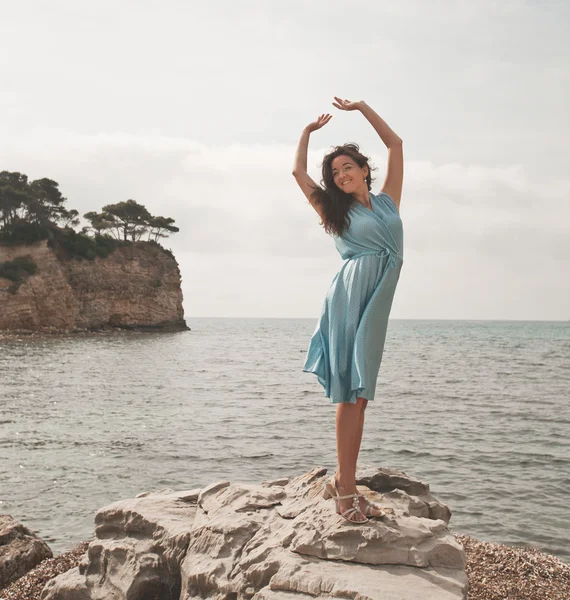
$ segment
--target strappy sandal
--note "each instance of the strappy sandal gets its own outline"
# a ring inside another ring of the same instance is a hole
[[[380,518],[385,516],[386,514],[380,506],[368,500],[368,498],[363,494],[359,494],[359,497],[363,499],[365,503],[365,508],[363,512],[367,517],[373,517]]]
[[[334,476],[333,476],[330,482],[325,485],[323,496],[326,499],[332,498],[335,500],[336,508],[336,513],[340,515],[351,523],[362,524],[368,522],[369,520],[365,514],[361,511],[358,498],[359,498],[359,494],[352,494],[340,496]],[[339,500],[350,498],[353,498],[353,506],[342,512],[340,510],[340,505]],[[365,518],[363,520],[354,518],[358,512]]]

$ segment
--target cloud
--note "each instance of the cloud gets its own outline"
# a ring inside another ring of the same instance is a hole
[[[0,156],[3,168],[24,172],[31,178],[50,177],[58,181],[70,207],[83,212],[100,209],[104,204],[132,198],[146,205],[152,213],[173,217],[182,232],[164,242],[179,255],[187,300],[200,315],[231,314],[302,316],[318,313],[324,293],[342,262],[331,239],[319,225],[318,217],[295,184],[291,170],[295,147],[281,144],[255,144],[205,145],[194,140],[151,134],[139,136],[117,132],[87,136],[48,128],[9,140]],[[511,309],[509,289],[526,290],[527,304],[520,314],[562,315],[563,305],[570,297],[569,259],[570,179],[532,179],[520,164],[501,167],[454,164],[435,165],[428,161],[407,161],[401,212],[405,230],[405,262],[398,294],[404,315],[428,316],[441,313],[442,298],[456,307],[449,314],[477,316],[477,306],[487,305],[489,294],[497,296],[496,313],[503,316]],[[326,149],[315,149],[310,152],[309,168],[314,180],[320,180],[319,166]],[[385,156],[372,154],[372,160],[378,168],[374,192],[380,188],[385,170]],[[557,300],[550,300],[550,313],[541,313],[541,289],[554,289]],[[417,305],[418,296],[428,299],[427,304]],[[197,299],[195,289],[209,290]]]

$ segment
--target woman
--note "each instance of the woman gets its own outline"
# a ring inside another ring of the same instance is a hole
[[[382,357],[389,315],[403,260],[403,233],[399,210],[403,178],[403,142],[375,111],[362,101],[353,102],[335,97],[333,105],[342,111],[360,111],[374,128],[388,149],[387,172],[382,188],[377,195],[371,193],[371,174],[367,157],[361,154],[356,143],[337,146],[323,159],[321,188],[307,174],[307,153],[310,134],[327,124],[333,116],[324,113],[303,130],[296,153],[293,174],[302,191],[321,218],[325,231],[333,236],[337,249],[345,261],[339,273],[335,276],[325,299],[319,321],[310,342],[303,371],[316,374],[331,402],[337,404],[336,423],[338,470],[326,487],[323,496],[335,499],[337,513],[353,523],[366,523],[369,517],[383,517],[381,509],[356,492],[356,468],[364,424],[364,412],[368,402],[374,400],[376,383]]]

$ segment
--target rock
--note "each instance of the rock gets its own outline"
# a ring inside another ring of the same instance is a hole
[[[381,493],[383,505],[404,508],[411,515],[433,519],[442,519],[447,525],[451,518],[451,512],[449,508],[431,495],[429,485],[414,479],[402,472],[387,468],[378,468],[371,466],[366,466],[359,469],[356,474],[356,483],[367,487],[371,490]]]
[[[0,589],[6,586],[25,574],[45,559],[53,557],[52,551],[46,543],[34,534],[26,527],[8,515],[0,515]]]
[[[276,486],[283,486],[287,485],[290,481],[290,477],[282,477],[284,478],[280,478],[272,480],[265,481],[260,485],[269,487]]]
[[[398,489],[405,491],[407,494],[416,496],[429,494],[429,485],[414,479],[399,471],[388,468],[378,468],[370,466],[366,466],[358,469],[356,476],[356,483],[367,486],[372,490],[382,493]]]
[[[106,257],[87,260],[64,259],[49,246],[45,240],[34,244],[15,246],[0,246],[0,263],[22,256],[29,256],[37,266],[37,272],[23,280],[15,293],[10,293],[11,281],[0,279],[0,330],[48,331],[66,332],[106,328],[187,330],[184,320],[180,272],[176,261],[171,254],[157,245],[142,242],[117,248]]]
[[[95,537],[80,565],[48,582],[42,594],[42,600],[193,600],[197,598],[271,600],[342,597],[394,600],[464,600],[468,591],[464,550],[447,528],[447,521],[429,515],[447,507],[432,497],[427,486],[400,473],[369,467],[359,471],[359,482],[365,479],[385,491],[380,493],[359,483],[359,488],[373,500],[387,508],[387,515],[362,525],[351,524],[335,513],[333,502],[322,499],[323,486],[328,479],[326,468],[318,468],[294,478],[265,481],[261,485],[226,482],[216,482],[201,490],[145,492],[133,499],[120,501],[99,510],[95,517]]]

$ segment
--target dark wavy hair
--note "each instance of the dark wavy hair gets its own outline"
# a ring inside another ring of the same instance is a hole
[[[354,143],[347,143],[342,145],[333,147],[332,151],[324,156],[322,166],[322,178],[320,183],[322,187],[318,187],[311,195],[314,202],[320,207],[323,214],[322,224],[326,233],[340,236],[350,224],[350,218],[348,214],[351,206],[357,201],[352,194],[348,194],[338,188],[334,181],[331,164],[336,157],[346,155],[353,159],[360,168],[368,167],[368,172],[366,180],[369,191],[372,183],[371,171],[376,169],[371,167],[369,163],[370,159],[361,153],[358,145]]]

